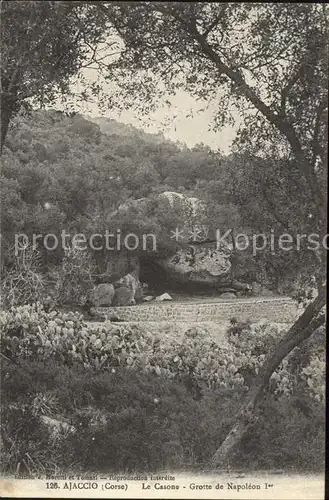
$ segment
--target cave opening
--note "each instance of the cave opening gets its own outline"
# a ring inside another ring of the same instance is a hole
[[[140,257],[140,272],[139,276],[141,283],[146,283],[148,286],[148,290],[150,294],[154,293],[158,295],[164,293],[186,296],[187,295],[195,295],[216,296],[221,294],[220,290],[215,286],[204,283],[178,282],[172,279],[166,272],[159,262],[158,262],[151,256]]]

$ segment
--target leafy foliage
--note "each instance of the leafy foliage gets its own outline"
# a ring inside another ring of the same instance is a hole
[[[112,43],[108,41],[111,31],[102,13],[95,5],[82,2],[51,1],[41,2],[35,1],[27,2],[13,1],[2,2],[1,59],[1,100],[2,104],[1,125],[1,152],[5,141],[9,125],[16,114],[23,109],[31,109],[31,103],[43,106],[51,104],[60,96],[70,102],[72,78],[76,76],[82,68],[94,65],[99,68],[102,61],[99,52],[99,45],[114,52],[115,48]],[[91,84],[90,95],[97,96],[97,86]]]
[[[26,248],[20,250],[15,257],[13,248],[11,251],[11,258],[13,262],[9,267],[4,266],[1,275],[1,299],[5,307],[23,305],[35,302],[42,299],[44,295],[46,287],[46,281],[42,271],[42,266],[41,257],[39,253],[31,248]]]
[[[242,162],[246,161],[246,168],[237,168],[238,185],[231,184],[235,199],[242,217],[245,203],[247,208],[243,222],[256,223],[266,232],[268,224],[280,225],[280,230],[308,232],[309,227],[322,238],[325,233],[326,209],[326,181],[328,113],[327,84],[328,79],[327,42],[327,11],[323,4],[288,5],[279,3],[267,5],[262,4],[191,2],[183,5],[178,2],[127,2],[123,4],[99,5],[117,27],[126,47],[110,70],[110,77],[115,79],[121,87],[117,97],[120,103],[123,92],[125,106],[139,107],[146,112],[167,95],[182,89],[206,103],[211,101],[218,110],[212,127],[219,129],[225,125],[235,123],[237,114],[242,118],[234,151],[242,155]],[[321,282],[324,271],[325,253],[321,247],[318,252],[301,252],[297,257],[303,261],[299,266],[311,280],[316,266],[320,267],[317,278]],[[273,259],[279,273],[288,269],[281,254],[278,259]],[[144,91],[136,100],[136,79],[143,84]],[[250,154],[252,167],[247,160]]]
[[[68,367],[53,360],[37,361],[31,358],[27,360],[16,359],[15,363],[3,361],[1,365],[2,391],[2,470],[9,473],[18,472],[30,475],[92,472],[133,471],[137,472],[190,469],[200,469],[211,457],[218,443],[225,437],[231,419],[244,397],[240,390],[208,391],[198,401],[181,382],[121,367],[113,371],[87,371],[81,366]],[[324,468],[324,419],[323,404],[311,399],[300,389],[296,394],[275,399],[270,393],[265,399],[255,423],[246,436],[239,450],[232,458],[231,466],[245,469],[277,469],[278,465],[294,471],[318,471]],[[272,447],[267,446],[270,438]]]
[[[119,228],[122,234],[132,232],[141,238],[143,234],[155,234],[161,252],[174,251],[169,231],[181,225],[185,216],[178,209],[155,203],[156,194],[166,191],[178,191],[189,196],[196,197],[205,203],[204,226],[208,228],[209,237],[215,236],[215,229],[220,229],[221,234],[233,227],[235,233],[264,233],[270,242],[272,228],[277,236],[288,229],[293,234],[314,232],[312,218],[300,216],[310,209],[308,196],[294,184],[295,168],[292,161],[289,166],[282,160],[264,159],[245,153],[237,153],[224,157],[202,145],[189,149],[167,141],[163,137],[145,133],[110,120],[100,119],[95,123],[79,115],[73,117],[54,111],[37,111],[29,117],[22,115],[16,118],[8,135],[2,158],[1,196],[2,208],[2,260],[5,265],[11,265],[10,249],[14,242],[15,234],[26,233],[31,239],[33,234],[55,234],[60,242],[63,229],[71,236],[82,232],[86,237],[109,230],[114,235]],[[289,294],[295,293],[294,284],[299,282],[298,290],[304,287],[311,274],[321,274],[314,252],[306,249],[303,241],[301,251],[276,251],[274,256],[269,245],[254,257],[250,247],[236,256],[239,263],[236,276],[249,282],[263,280],[272,288]],[[65,251],[61,248],[46,252],[41,237],[37,246],[43,258],[43,272],[60,273]],[[92,266],[106,267],[108,259],[104,252],[91,252]],[[142,197],[146,199],[150,208],[147,213],[133,203]],[[287,212],[278,207],[278,195],[281,207],[290,206],[294,218],[287,217]],[[260,170],[264,170],[261,185],[258,181]],[[274,191],[273,186],[278,178],[282,179]],[[126,205],[126,211],[117,209]],[[268,201],[264,200],[264,189]],[[104,270],[96,269],[95,274]]]
[[[80,315],[53,311],[47,314],[39,304],[24,306],[1,313],[2,338],[3,352],[8,358],[39,359],[55,359],[70,366],[79,365],[89,369],[111,371],[121,367],[153,374],[185,383],[198,396],[210,389],[248,391],[267,355],[278,342],[279,332],[273,327],[268,326],[234,325],[228,333],[228,343],[219,346],[202,327],[188,330],[181,341],[173,340],[168,344],[162,344],[160,340],[136,325],[123,325],[117,326],[107,323],[91,331]],[[318,343],[320,350],[310,359],[299,363],[297,368],[292,369],[290,358],[286,358],[272,376],[270,388],[277,395],[293,393],[301,382],[305,382],[315,400],[324,401],[324,345],[320,336]]]
[[[64,255],[61,266],[57,266],[50,270],[49,274],[49,278],[52,283],[51,291],[54,302],[58,305],[78,305],[83,306],[86,302],[89,295],[93,287],[96,271],[95,266],[90,253],[74,248],[67,247],[64,251]]]

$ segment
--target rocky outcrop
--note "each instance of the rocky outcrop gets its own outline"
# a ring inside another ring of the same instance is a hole
[[[221,300],[222,298],[225,299],[235,299],[236,297],[235,293],[230,292],[226,292],[220,295]]]
[[[154,225],[157,244],[156,249],[150,247],[139,257],[142,268],[141,276],[155,291],[162,293],[172,285],[177,286],[194,284],[198,289],[202,286],[217,288],[222,292],[234,292],[238,290],[242,295],[247,289],[246,284],[234,281],[233,276],[239,280],[251,282],[249,274],[245,276],[244,263],[239,267],[232,256],[233,248],[229,243],[218,245],[216,241],[210,240],[211,235],[215,238],[214,228],[208,227],[211,223],[206,204],[200,199],[172,191],[165,191],[152,197],[133,200],[129,200],[120,206],[112,215],[115,219],[128,218],[145,220]],[[120,274],[119,286],[125,286],[133,291],[133,298],[136,302],[142,299],[142,288],[139,281],[130,278],[131,270]]]
[[[112,305],[113,300],[115,292],[114,286],[111,284],[104,283],[104,284],[97,285],[91,294],[91,299],[90,299],[93,306],[98,307],[108,307]]]
[[[136,269],[125,275],[116,282],[115,285],[116,288],[125,287],[131,290],[134,302],[138,302],[142,300],[143,296],[143,288],[140,282],[139,277],[139,269],[137,266]]]
[[[153,296],[147,295],[149,296],[144,296],[143,298],[143,302],[151,302],[154,298]]]
[[[111,214],[114,217],[131,215],[132,219],[136,213],[146,219],[158,218],[159,214],[163,213],[168,214],[172,213],[175,218],[179,223],[182,237],[187,243],[189,240],[202,241],[207,237],[206,212],[206,203],[195,197],[190,197],[178,192],[170,191],[166,191],[157,195],[153,198],[142,198],[135,200],[130,200],[120,205],[115,212]],[[170,233],[167,238],[170,239]]]
[[[63,439],[67,438],[70,434],[74,434],[78,431],[76,428],[63,420],[51,417],[45,415],[41,415],[40,418],[41,421],[49,435],[50,439],[54,442],[59,439]]]
[[[155,300],[158,302],[167,301],[171,301],[172,299],[172,297],[167,293],[163,293],[165,294],[161,294],[161,295],[156,297]]]
[[[164,268],[172,280],[182,283],[196,283],[215,286],[222,285],[229,285],[232,279],[231,275],[230,248],[222,246],[217,249],[215,244],[196,245],[190,244],[178,250],[174,255],[163,260],[160,263]]]
[[[234,300],[222,299],[215,301],[195,301],[180,303],[175,301],[165,302],[152,302],[143,306],[134,306],[117,308],[113,307],[102,311],[108,318],[117,315],[126,322],[152,322],[183,323],[190,326],[199,323],[203,323],[216,322],[223,325],[227,324],[223,329],[223,335],[232,318],[237,318],[241,321],[249,321],[253,323],[268,321],[275,323],[293,323],[302,312],[297,306],[296,301],[286,297],[279,298],[259,298],[244,300],[238,298]]]
[[[108,283],[113,284],[122,277],[131,272],[131,270],[138,268],[139,264],[138,257],[130,255],[132,254],[124,248],[120,251],[95,252],[96,263],[99,271],[96,277],[97,284],[101,284]]]

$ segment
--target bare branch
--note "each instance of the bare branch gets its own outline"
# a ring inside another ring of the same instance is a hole
[[[203,52],[211,61],[215,63],[220,73],[226,74],[237,86],[239,90],[283,135],[287,140],[291,147],[299,163],[299,167],[306,179],[308,183],[319,211],[320,217],[325,221],[326,215],[325,203],[314,171],[311,164],[309,163],[308,158],[301,145],[300,141],[294,128],[285,118],[276,113],[268,106],[264,102],[257,94],[254,89],[247,84],[241,71],[235,68],[232,63],[228,64],[224,63],[216,51],[211,46],[200,32],[190,24],[180,18],[174,11],[170,14],[177,20],[185,25],[189,32],[198,43]],[[167,13],[167,9],[162,9],[160,5],[159,10]]]
[[[220,13],[213,21],[205,30],[202,34],[203,36],[207,38],[208,34],[216,27],[217,27],[223,15],[225,8],[226,7],[222,7],[222,9]],[[223,34],[221,39],[222,41],[223,36]]]
[[[297,82],[300,78],[300,66],[294,75],[293,75],[282,90],[281,93],[280,114],[281,116],[285,116],[286,110],[286,101],[289,93],[292,88]]]
[[[317,109],[313,136],[312,143],[312,165],[314,166],[316,162],[316,159],[318,155],[322,158],[322,149],[320,146],[318,139],[319,134],[320,130],[321,122],[322,115],[324,112],[328,107],[328,100],[327,98],[320,102],[320,103]]]
[[[326,286],[322,285],[318,296],[305,310],[280,341],[274,352],[270,354],[261,369],[249,394],[247,403],[240,411],[231,430],[219,448],[214,455],[211,462],[214,467],[221,466],[227,459],[230,453],[240,440],[247,430],[252,422],[252,417],[254,409],[261,398],[263,393],[269,382],[271,375],[278,367],[284,358],[296,347],[300,345],[324,324],[326,315],[322,312],[326,302]]]

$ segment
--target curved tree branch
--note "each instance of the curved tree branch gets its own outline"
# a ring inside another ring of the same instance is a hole
[[[242,73],[239,69],[235,68],[233,62],[229,65],[223,61],[219,55],[208,42],[205,36],[199,32],[195,24],[181,17],[175,10],[156,2],[150,6],[153,10],[172,17],[185,29],[198,44],[202,51],[216,66],[219,72],[226,75],[231,81],[235,83],[240,92],[253,104],[255,108],[261,112],[275,128],[281,132],[288,142],[298,162],[299,168],[307,181],[320,215],[320,219],[322,222],[326,220],[326,204],[324,199],[313,167],[308,158],[308,157],[301,144],[295,129],[285,116],[279,114],[274,111],[258,96],[256,92],[246,81]]]
[[[323,311],[326,301],[325,295],[326,289],[325,285],[322,285],[319,295],[306,309],[281,340],[273,353],[269,355],[258,375],[250,392],[247,402],[240,411],[236,417],[236,421],[231,430],[212,458],[211,463],[212,467],[219,467],[226,461],[230,453],[239,442],[254,420],[253,416],[254,410],[269,382],[271,375],[278,367],[284,358],[296,347],[302,344],[308,338],[325,322],[325,315]]]

